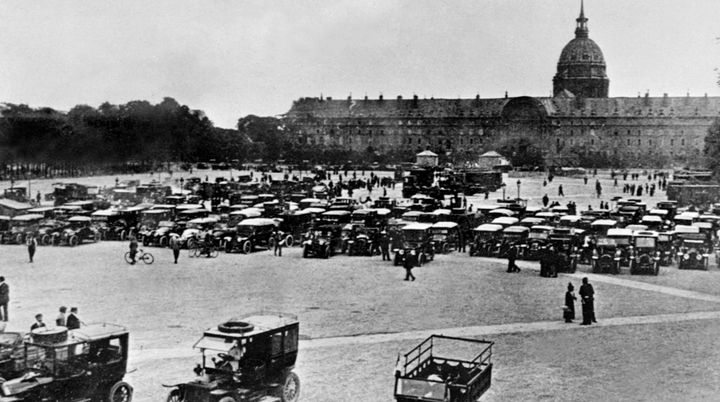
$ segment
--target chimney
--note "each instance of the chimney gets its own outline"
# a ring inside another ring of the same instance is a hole
[[[401,101],[403,99],[401,95],[398,95],[397,98],[398,101]]]

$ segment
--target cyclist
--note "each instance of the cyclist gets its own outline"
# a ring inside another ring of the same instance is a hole
[[[136,235],[131,235],[130,238],[129,250],[130,254],[131,264],[135,264],[136,262],[135,257],[137,253],[138,249],[138,242],[135,236]]]
[[[201,255],[205,254],[209,257],[211,254],[213,242],[213,238],[211,230],[208,229],[205,233],[204,238],[203,244],[203,248],[201,254]]]

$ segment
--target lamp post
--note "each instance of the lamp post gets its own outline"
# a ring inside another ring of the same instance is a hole
[[[505,192],[506,188],[506,184],[504,183],[502,183],[501,186],[503,193],[502,199],[505,200],[506,197]]]
[[[518,178],[517,184],[516,182],[517,186],[517,198],[519,201],[520,197],[520,192],[521,182]]]

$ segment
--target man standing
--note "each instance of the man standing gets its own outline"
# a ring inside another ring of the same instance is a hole
[[[7,322],[8,320],[8,314],[9,292],[9,285],[5,281],[4,276],[0,276],[0,320]]]
[[[80,328],[81,322],[78,316],[77,317],[78,311],[77,307],[72,307],[66,321],[66,325],[69,330],[76,329]]]
[[[32,331],[38,328],[42,328],[46,327],[46,325],[43,321],[43,315],[41,314],[36,314],[35,316],[36,322],[32,324],[31,328],[29,329]]]
[[[579,294],[581,298],[583,318],[581,325],[591,325],[592,321],[596,323],[594,312],[594,290],[591,284],[589,284],[587,276],[582,279],[582,284],[579,291]]]
[[[274,231],[273,235],[274,239],[274,255],[282,257],[282,245],[284,240],[283,236],[283,232],[279,230],[276,228]]]
[[[136,235],[131,235],[130,238],[129,248],[131,263],[133,266],[136,262],[135,257],[137,253],[138,249],[138,242],[135,236]]]
[[[518,255],[518,250],[516,245],[512,244],[509,249],[508,252],[508,266],[507,271],[508,273],[515,272],[520,272],[521,270],[515,263],[516,260]]]
[[[170,246],[173,252],[174,262],[176,265],[180,254],[180,243],[177,235],[171,235],[170,240]]]
[[[32,233],[27,236],[26,244],[27,243],[29,258],[29,262],[31,263],[33,262],[33,258],[36,251],[37,246],[37,242],[34,236]]]
[[[390,241],[385,231],[381,231],[380,243],[380,247],[383,261],[387,260],[390,261],[389,250],[389,245]]]
[[[67,308],[65,306],[61,306],[59,309],[59,314],[57,318],[56,319],[56,326],[66,326],[67,322],[66,315]]]

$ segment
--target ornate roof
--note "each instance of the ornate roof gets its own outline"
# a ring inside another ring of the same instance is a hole
[[[563,49],[557,67],[574,64],[600,64],[605,66],[605,62],[603,54],[600,48],[592,39],[585,37],[576,37],[567,44]]]

